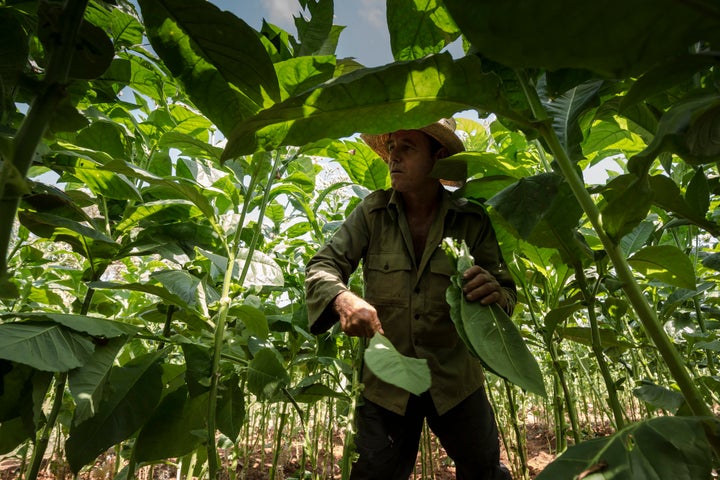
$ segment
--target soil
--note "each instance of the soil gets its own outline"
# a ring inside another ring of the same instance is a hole
[[[300,479],[303,471],[313,473],[312,478],[340,479],[340,460],[342,456],[342,438],[337,436],[333,453],[320,449],[314,469],[310,462],[302,470],[300,464],[303,441],[299,438],[282,448],[275,479]],[[223,480],[233,478],[230,474],[231,469],[235,471],[234,478],[250,480],[268,480],[274,457],[272,448],[258,448],[243,459],[233,462],[224,457],[224,469],[221,476]],[[527,450],[527,461],[530,478],[535,478],[556,456],[550,452],[554,445],[554,439],[547,427],[537,424],[530,424],[526,426]],[[425,476],[422,472],[422,460],[419,455],[415,474],[409,478],[413,480],[449,480],[455,478],[455,469],[436,438],[431,436],[428,456],[433,457],[425,462]],[[101,480],[114,478],[116,458],[113,449],[101,456],[93,467],[82,471],[78,478],[82,480]],[[44,460],[38,479],[43,480],[69,480],[73,478],[68,465],[61,459],[53,458]],[[137,472],[137,479],[142,480],[170,480],[176,478],[177,466],[172,462],[141,467]],[[16,480],[20,478],[21,459],[14,457],[0,457],[0,480]],[[504,448],[501,453],[501,461],[512,470],[511,463]]]

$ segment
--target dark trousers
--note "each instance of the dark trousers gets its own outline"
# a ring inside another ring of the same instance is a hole
[[[430,396],[427,392],[419,397],[411,396],[405,416],[393,413],[367,400],[357,410],[358,430],[356,448],[359,458],[353,465],[350,480],[407,480],[415,465],[424,419],[440,441],[448,455],[455,462],[457,480],[511,480],[511,476],[505,467],[500,464],[498,432],[494,414],[483,389],[481,388],[443,415],[438,415]]]

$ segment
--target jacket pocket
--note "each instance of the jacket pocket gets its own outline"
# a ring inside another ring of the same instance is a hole
[[[407,306],[409,298],[411,266],[410,259],[400,254],[385,253],[367,254],[363,266],[365,278],[365,297],[371,304],[384,305]]]

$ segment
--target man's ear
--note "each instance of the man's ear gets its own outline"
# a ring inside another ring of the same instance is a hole
[[[449,156],[449,152],[446,147],[443,147],[439,149],[434,153],[434,160],[436,161],[445,157]]]

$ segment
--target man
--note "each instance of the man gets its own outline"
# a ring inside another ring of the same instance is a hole
[[[311,332],[324,332],[338,320],[346,335],[370,337],[377,332],[384,334],[402,355],[427,359],[431,372],[432,384],[428,392],[418,396],[383,382],[365,367],[362,374],[364,403],[358,409],[357,461],[353,466],[351,479],[407,479],[414,467],[424,418],[455,463],[457,479],[511,479],[509,474],[499,461],[499,440],[494,415],[485,395],[481,364],[468,353],[452,322],[445,296],[453,270],[452,264],[440,247],[442,239],[449,236],[467,243],[476,264],[464,273],[466,299],[486,304],[497,303],[511,313],[515,302],[515,284],[506,269],[489,218],[482,208],[464,201],[453,199],[438,179],[428,176],[437,160],[464,150],[463,144],[454,132],[455,120],[444,119],[419,130],[403,130],[383,135],[362,135],[363,140],[388,163],[392,189],[372,192],[356,207],[333,237],[309,262],[306,269],[307,303]],[[365,289],[364,300],[347,288],[348,278],[362,260]]]

